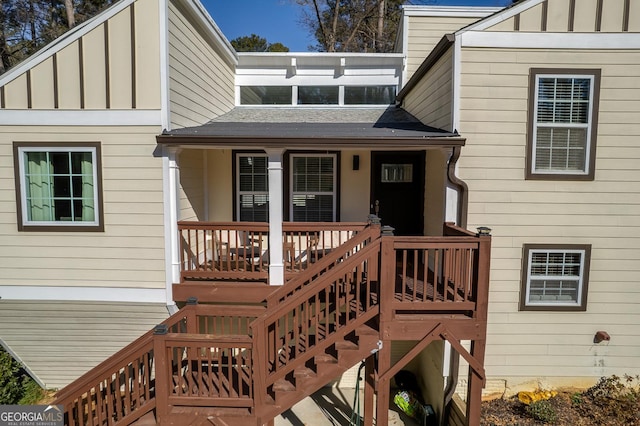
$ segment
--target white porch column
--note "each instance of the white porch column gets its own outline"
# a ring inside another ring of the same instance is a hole
[[[176,306],[173,300],[172,289],[173,284],[179,282],[180,278],[180,265],[178,233],[177,223],[179,218],[178,185],[180,181],[178,159],[179,149],[174,147],[164,147],[163,164],[164,208],[165,239],[166,283],[167,304],[170,310]]]
[[[270,149],[266,151],[268,156],[268,178],[269,200],[269,281],[270,285],[280,285],[284,284],[283,243],[282,231],[283,215],[283,170],[282,161],[284,149]]]

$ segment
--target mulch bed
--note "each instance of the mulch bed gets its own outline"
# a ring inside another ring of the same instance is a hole
[[[535,419],[526,411],[526,406],[515,397],[484,402],[482,408],[481,426],[538,426],[543,425],[566,426],[640,426],[640,404],[637,400],[629,406],[629,401],[621,402],[611,397],[604,407],[602,399],[595,399],[586,394],[562,392],[547,401],[555,414],[555,420],[548,422]]]

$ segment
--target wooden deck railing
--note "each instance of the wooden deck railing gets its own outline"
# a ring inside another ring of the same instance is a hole
[[[155,408],[157,420],[165,417],[171,406],[233,407],[254,412],[256,408],[267,403],[276,383],[326,350],[378,314],[387,322],[407,315],[446,314],[448,318],[472,317],[486,322],[490,236],[476,235],[449,224],[445,224],[444,237],[405,237],[381,236],[377,225],[355,229],[349,224],[341,245],[328,251],[269,297],[267,306],[238,306],[189,304],[152,331],[147,333],[58,393],[53,404],[64,405],[66,424],[73,426],[129,424]],[[196,252],[225,232],[242,231],[263,237],[261,227],[232,228],[230,224],[182,224],[180,229],[185,251]],[[312,238],[303,230],[290,227],[286,236],[297,235],[300,240]],[[184,256],[184,264],[202,265]],[[344,232],[335,228],[327,232]],[[198,269],[186,269],[194,274]]]
[[[251,353],[247,335],[249,324],[264,312],[264,308],[257,306],[240,306],[188,305],[164,321],[154,330],[148,332],[58,392],[53,404],[64,406],[65,425],[73,426],[129,424],[154,409],[164,409],[170,402],[178,406],[185,401],[186,395],[180,393],[183,388],[181,381],[173,384],[168,378],[174,380],[179,354],[184,357],[181,362],[188,367],[199,353],[202,361],[199,372],[203,372],[207,358],[206,347],[216,361],[224,362],[216,367],[220,373],[226,372],[240,361],[244,362],[241,376],[234,372],[230,376],[239,389],[247,389],[238,383],[238,376],[246,383],[251,383],[251,377],[247,378],[245,365],[251,365]],[[217,395],[220,405],[237,406],[238,397],[246,404],[252,398],[244,393],[229,393]],[[188,399],[188,405],[203,401]],[[238,338],[234,333],[239,333],[244,329],[244,336]],[[205,387],[193,387],[202,393]],[[229,354],[236,354],[230,362]],[[186,374],[184,378],[176,380],[189,380]],[[200,398],[197,394],[188,398]]]
[[[445,224],[444,237],[382,237],[382,261],[381,296],[385,310],[393,312],[426,312],[443,311],[472,315],[487,304],[489,283],[479,280],[478,269],[483,265],[487,265],[489,260],[490,236],[480,236],[450,224]]]
[[[342,336],[377,315],[377,303],[376,284],[367,273],[373,265],[377,265],[380,248],[380,243],[371,243],[353,255],[346,261],[327,271],[312,284],[305,287],[267,311],[251,324],[254,338],[254,365],[258,366],[255,376],[257,389],[265,390],[313,357],[318,355]],[[256,394],[256,398],[265,398],[266,394]]]
[[[267,280],[269,263],[269,235],[268,224],[261,222],[203,222],[181,221],[178,225],[180,248],[181,282],[188,280]],[[305,223],[283,222],[283,262],[285,266],[285,274],[288,278],[302,271],[343,244],[366,227],[367,223],[347,223],[343,222],[329,223]]]

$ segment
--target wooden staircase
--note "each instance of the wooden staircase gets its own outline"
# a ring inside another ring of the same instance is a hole
[[[65,422],[68,426],[147,425],[270,425],[275,417],[337,378],[350,368],[367,359],[364,424],[373,425],[373,391],[377,394],[376,420],[379,425],[387,422],[389,382],[394,374],[434,340],[447,340],[470,364],[467,417],[471,426],[478,424],[482,388],[485,378],[483,364],[489,279],[490,237],[475,235],[446,223],[443,237],[403,237],[381,236],[379,225],[366,228],[270,294],[261,305],[233,305],[189,303],[165,321],[60,391],[53,404],[64,406]],[[395,364],[391,364],[391,340],[410,340],[420,342]],[[466,351],[460,340],[472,340],[471,351]],[[379,352],[374,364],[371,355]]]

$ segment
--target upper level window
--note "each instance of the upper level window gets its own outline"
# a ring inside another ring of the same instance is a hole
[[[523,256],[523,270],[520,307],[521,310],[573,310],[582,311],[586,310],[587,292],[591,245],[524,245]]]
[[[236,208],[238,220],[242,221],[259,222],[264,222],[268,221],[268,213],[269,209],[268,200],[268,183],[267,156],[263,154],[238,154],[236,157],[236,180],[238,187],[236,193]]]
[[[395,86],[345,86],[344,103],[346,105],[388,105],[393,103],[395,99]]]
[[[336,163],[337,158],[335,154],[291,154],[291,209],[290,216],[293,221],[312,222],[332,222],[336,220],[336,201],[337,197],[336,190]]]
[[[292,98],[292,86],[242,86],[240,89],[240,101],[242,105],[290,105]]]
[[[324,104],[337,105],[339,102],[339,86],[298,86],[298,104],[309,104],[326,105]]]
[[[103,231],[101,196],[100,144],[90,143],[80,145],[70,144],[61,145],[55,144],[14,143],[14,149],[18,203],[18,230],[57,231],[68,230],[91,231]]]
[[[593,180],[594,174],[600,79],[600,70],[562,70],[532,69],[530,76],[530,118],[527,155],[527,179]]]

